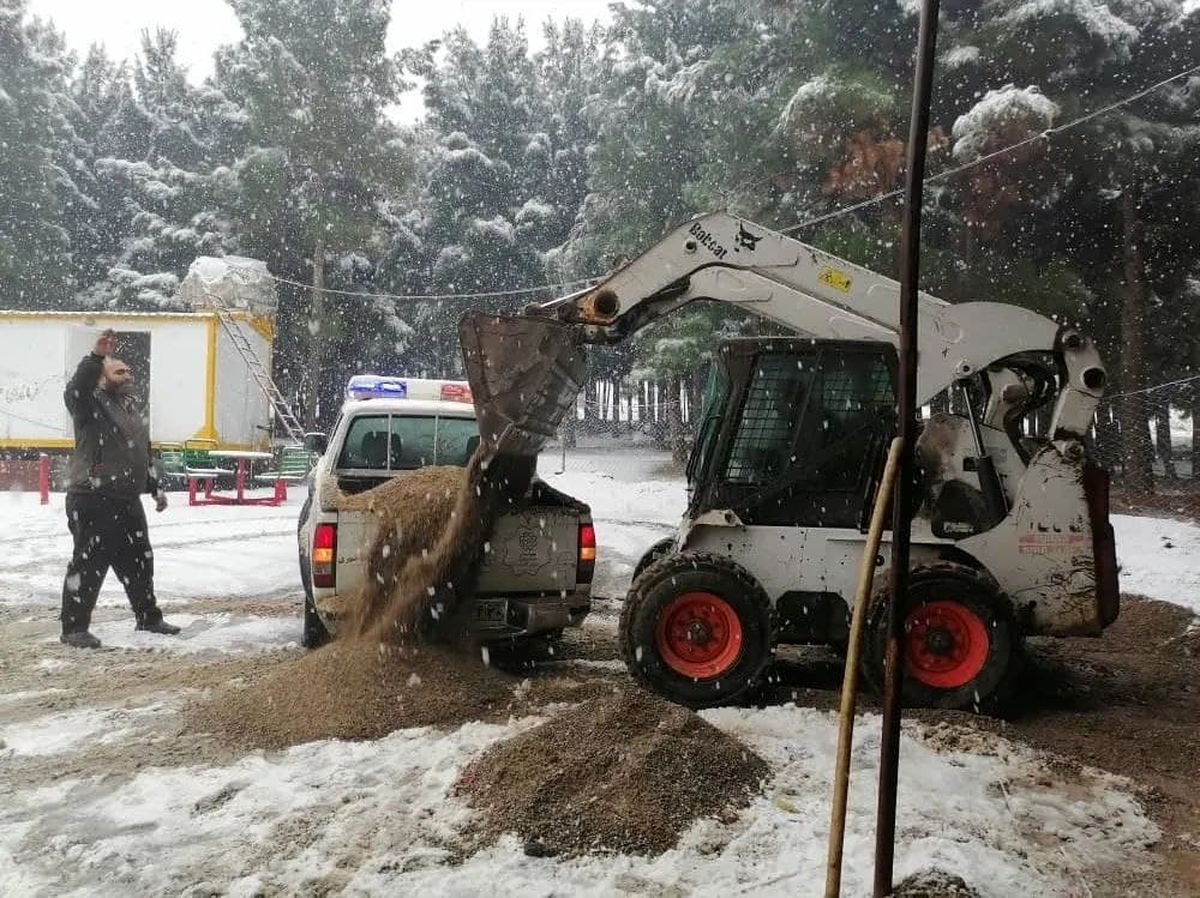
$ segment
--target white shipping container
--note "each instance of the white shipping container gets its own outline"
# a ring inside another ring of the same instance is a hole
[[[155,445],[205,439],[224,449],[263,448],[269,444],[270,406],[215,312],[175,313],[111,313],[0,311],[0,449],[70,449],[74,444],[72,425],[63,401],[64,385],[103,329],[117,332],[118,355],[125,359],[142,385],[141,397],[147,404],[151,438]],[[268,372],[272,361],[273,319],[244,310],[229,313]]]

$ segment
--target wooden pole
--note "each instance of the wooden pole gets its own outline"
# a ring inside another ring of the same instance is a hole
[[[859,674],[859,663],[863,634],[885,520],[904,447],[902,440],[896,437],[891,443],[884,470],[876,496],[859,571],[843,677],[831,823],[828,847],[825,898],[839,898],[849,782],[850,762]]]
[[[920,231],[931,94],[937,31],[939,0],[922,0],[908,142],[904,217],[901,230],[898,436],[904,444],[894,504],[893,531],[884,672],[883,712],[876,828],[874,898],[885,898],[892,893],[893,876],[904,653],[903,628],[909,573],[917,414],[916,393],[918,358],[918,298]]]

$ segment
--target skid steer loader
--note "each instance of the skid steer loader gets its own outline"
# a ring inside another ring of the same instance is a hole
[[[689,505],[676,536],[651,548],[638,566],[622,612],[619,643],[633,677],[670,699],[696,708],[731,702],[761,679],[778,643],[843,643],[867,522],[896,418],[898,283],[762,227],[721,213],[690,221],[596,286],[513,317],[466,315],[459,328],[483,435],[498,452],[536,453],[554,432],[579,388],[584,346],[617,342],[693,300],[709,299],[753,311],[796,332],[798,336],[728,340],[717,348],[704,410],[687,470]],[[1106,474],[1090,461],[1084,438],[1107,376],[1094,345],[1085,335],[1018,306],[986,302],[950,303],[920,295],[918,398],[922,406],[949,390],[958,411],[924,419],[916,449],[921,469],[912,541],[912,574],[905,602],[906,701],[937,707],[997,712],[1014,695],[1026,635],[1097,635],[1118,616],[1117,575]],[[881,675],[886,597],[880,594],[868,623],[868,675]],[[876,583],[886,584],[890,549],[885,535]],[[1033,418],[1050,422],[1039,432],[1028,429]]]

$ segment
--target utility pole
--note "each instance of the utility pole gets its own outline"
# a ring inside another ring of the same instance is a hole
[[[915,465],[918,301],[920,232],[931,91],[935,52],[939,0],[922,0],[919,23],[907,156],[904,215],[901,234],[898,435],[903,444],[893,512],[892,549],[885,658],[882,731],[876,829],[876,851],[873,895],[878,898],[892,894],[900,731],[902,710],[901,685],[903,679],[905,600],[909,577],[912,508]]]

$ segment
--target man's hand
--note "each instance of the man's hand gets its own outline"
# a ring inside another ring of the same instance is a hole
[[[110,329],[106,329],[97,340],[93,350],[94,354],[105,357],[111,356],[115,352],[116,344],[116,340],[114,331]]]
[[[155,497],[155,502],[156,512],[162,513],[168,506],[168,500],[165,493],[160,492]]]

